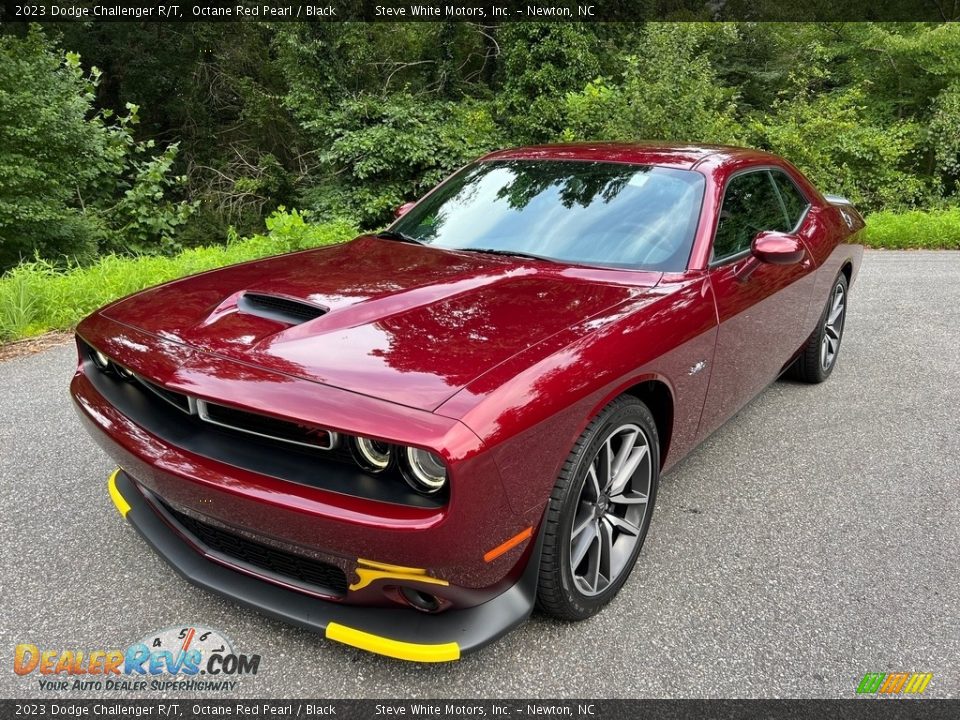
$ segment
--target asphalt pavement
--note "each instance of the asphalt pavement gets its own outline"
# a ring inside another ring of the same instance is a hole
[[[80,427],[66,389],[76,362],[71,344],[0,363],[0,559],[0,697],[95,697],[99,693],[41,692],[36,673],[22,678],[12,671],[14,645],[31,642],[45,649],[120,649],[156,629],[197,624],[222,631],[240,652],[261,654],[259,674],[243,678],[229,697],[535,697],[851,697],[864,672],[933,672],[926,697],[960,697],[960,252],[868,252],[853,291],[839,364],[829,382],[817,387],[782,381],[771,386],[663,479],[649,538],[629,583],[606,610],[586,623],[566,624],[539,617],[483,651],[446,666],[414,665],[372,656],[264,617],[189,585],[160,560],[118,515],[107,494],[105,480],[113,465]],[[136,693],[102,693],[116,698]]]

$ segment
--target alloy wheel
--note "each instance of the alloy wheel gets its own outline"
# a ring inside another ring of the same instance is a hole
[[[649,440],[641,427],[634,424],[624,424],[609,433],[588,467],[571,525],[569,554],[572,576],[578,590],[586,596],[596,596],[603,592],[630,568],[634,550],[644,534],[643,529],[646,522],[653,471]]]
[[[842,283],[837,283],[832,294],[830,307],[824,322],[824,331],[821,339],[820,360],[822,369],[827,370],[833,366],[839,350],[845,316],[845,291]]]

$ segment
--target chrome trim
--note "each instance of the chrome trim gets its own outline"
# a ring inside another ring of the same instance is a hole
[[[187,414],[193,415],[197,414],[196,401],[193,397],[180,393],[187,401],[188,405],[188,409],[186,410],[161,392],[162,388],[156,385],[136,374],[132,373],[133,378],[143,387],[178,410]]]
[[[272,440],[305,447],[316,450],[333,450],[339,442],[339,434],[331,430],[324,429],[328,434],[330,444],[326,446],[319,444],[302,442],[259,432],[221,422],[210,417],[208,410],[209,403],[203,400],[190,398],[195,404],[197,415],[201,420],[210,424]],[[237,412],[247,412],[238,409]]]

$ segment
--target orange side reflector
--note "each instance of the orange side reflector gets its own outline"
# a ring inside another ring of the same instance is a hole
[[[483,557],[484,561],[488,563],[520,544],[531,537],[533,528],[529,527],[527,528],[498,546],[485,553]]]

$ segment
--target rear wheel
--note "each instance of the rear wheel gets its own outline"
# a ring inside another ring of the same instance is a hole
[[[819,383],[827,379],[832,372],[837,360],[842,339],[847,305],[848,283],[845,275],[840,273],[834,283],[828,300],[816,329],[804,346],[793,368],[793,375],[804,382]]]
[[[646,536],[654,504],[659,476],[659,441],[654,420],[648,408],[636,398],[624,396],[612,402],[592,421],[575,444],[552,492],[545,521],[544,542],[540,568],[537,606],[546,613],[562,619],[580,620],[595,614],[614,597],[629,577]]]

